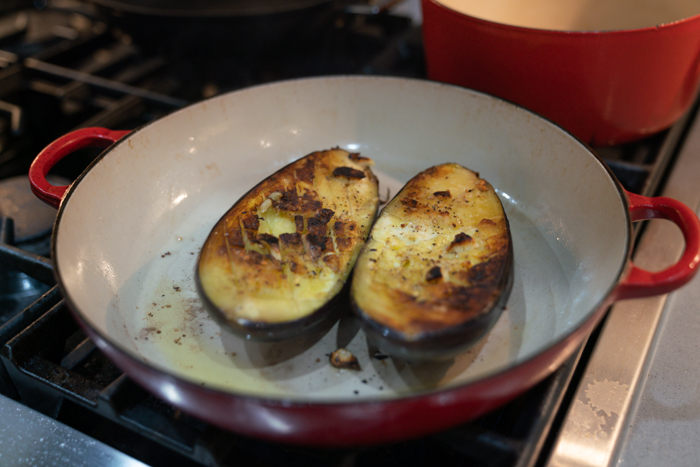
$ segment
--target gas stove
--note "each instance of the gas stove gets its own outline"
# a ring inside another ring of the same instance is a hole
[[[425,78],[420,27],[408,4],[388,14],[368,8],[341,8],[318,32],[322,38],[313,45],[274,57],[241,58],[211,54],[186,58],[141,45],[120,28],[101,17],[91,4],[73,1],[37,2],[37,6],[18,1],[0,10],[0,410],[1,418],[0,459],[11,463],[97,465],[231,465],[457,465],[502,466],[568,465],[563,453],[570,452],[572,433],[582,434],[575,418],[578,406],[591,399],[589,375],[610,336],[611,323],[620,313],[615,310],[590,339],[588,344],[545,381],[502,408],[468,424],[418,440],[360,449],[322,450],[276,445],[223,431],[185,414],[142,390],[101,354],[73,320],[54,284],[48,244],[55,213],[30,194],[26,176],[29,165],[38,152],[57,137],[77,128],[99,126],[115,129],[133,129],[201,99],[257,84],[298,77],[339,74],[373,74]],[[649,196],[677,182],[667,183],[670,168],[681,172],[695,109],[672,128],[641,142],[597,150],[627,190]],[[51,174],[61,185],[74,180],[97,154],[94,150],[85,150],[60,163]],[[633,380],[623,383],[632,395],[648,350],[643,350]],[[638,229],[643,248],[646,235],[658,235]],[[646,331],[648,341],[654,334],[655,325]],[[613,307],[641,306],[635,301]],[[686,204],[698,206],[694,196]]]

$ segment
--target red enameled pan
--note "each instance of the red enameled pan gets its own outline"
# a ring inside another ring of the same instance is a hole
[[[457,425],[504,404],[546,377],[579,348],[614,300],[668,293],[692,279],[700,259],[700,221],[689,208],[671,199],[641,197],[625,192],[606,166],[586,145],[554,124],[513,104],[465,88],[419,80],[373,77],[332,77],[288,81],[245,89],[197,103],[130,133],[97,128],[80,129],[57,140],[37,157],[29,173],[35,194],[59,208],[52,249],[57,281],[73,314],[96,344],[134,380],[173,405],[225,429],[275,441],[321,446],[342,446],[384,443],[423,435]],[[434,164],[451,160],[478,172],[497,189],[511,223],[516,271],[508,306],[496,325],[479,345],[450,361],[416,364],[381,357],[381,349],[370,348],[354,320],[347,316],[320,336],[281,343],[254,343],[226,333],[206,314],[192,280],[198,251],[215,222],[247,190],[280,167],[313,151],[338,146],[374,159],[382,188],[394,193],[413,175]],[[677,223],[684,235],[687,249],[677,263],[654,274],[635,267],[630,261],[632,222],[659,217]],[[83,146],[109,146],[70,187],[51,187],[44,177],[57,161]],[[329,365],[328,354],[342,346],[355,353],[361,370],[338,369]]]

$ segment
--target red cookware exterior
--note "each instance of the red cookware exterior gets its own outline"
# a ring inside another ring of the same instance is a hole
[[[59,207],[68,186],[54,186],[45,179],[51,168],[67,154],[83,148],[91,147],[104,148],[108,147],[131,131],[116,131],[99,128],[87,128],[66,134],[52,143],[41,153],[46,156],[41,158],[37,157],[30,168],[30,180],[37,180],[37,183],[32,182],[31,187],[34,194],[40,199],[55,208]]]
[[[199,386],[177,378],[151,367],[123,352],[94,330],[77,313],[73,313],[81,326],[101,350],[133,379],[152,393],[189,413],[227,430],[271,441],[308,446],[329,447],[367,446],[401,441],[416,438],[450,428],[487,413],[507,403],[548,376],[562,365],[582,344],[603,316],[609,301],[592,318],[565,339],[530,361],[513,369],[459,388],[434,392],[400,399],[361,403],[291,403],[228,394]]]
[[[389,400],[382,399],[360,402],[321,402],[315,403],[275,400],[239,395],[200,386],[167,373],[136,358],[118,346],[107,336],[94,329],[73,304],[68,304],[77,320],[99,348],[133,379],[159,397],[188,412],[223,428],[248,435],[282,442],[320,446],[353,446],[392,442],[424,435],[453,426],[468,419],[477,417],[511,400],[536,384],[566,361],[582,344],[614,300],[647,296],[666,293],[688,282],[696,274],[700,257],[700,222],[695,214],[683,204],[668,198],[647,198],[619,190],[621,197],[626,198],[630,221],[658,218],[670,219],[682,230],[686,243],[685,253],[677,263],[662,271],[653,273],[638,268],[630,262],[620,281],[585,322],[561,340],[522,364],[463,386],[427,392]],[[46,181],[46,175],[53,165],[79,148],[90,146],[103,147],[121,139],[128,139],[128,132],[118,132],[100,128],[88,128],[75,131],[58,139],[38,155],[29,172],[30,181],[36,195],[53,206],[60,206],[58,224],[66,203],[70,203],[71,190],[67,186],[53,187]],[[59,287],[65,290],[66,285],[58,275]],[[109,154],[109,149],[99,157],[104,158]]]
[[[559,124],[590,145],[601,146],[634,141],[667,128],[688,109],[696,95],[700,78],[700,15],[674,22],[640,29],[599,32],[595,31],[575,32],[533,29],[490,22],[452,10],[433,0],[422,0],[423,16],[423,31],[428,77],[433,80],[451,83],[492,94],[523,106]]]

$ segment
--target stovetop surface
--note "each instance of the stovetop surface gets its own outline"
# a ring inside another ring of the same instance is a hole
[[[0,269],[0,280],[17,285],[0,299],[0,342],[3,358],[0,367],[0,410],[9,415],[25,412],[32,428],[2,437],[0,452],[24,452],[28,450],[64,455],[66,444],[55,434],[67,429],[87,451],[91,446],[101,453],[93,465],[121,465],[124,455],[155,465],[225,465],[234,461],[260,465],[285,463],[295,465],[448,465],[527,466],[542,464],[555,440],[550,435],[562,422],[561,401],[573,397],[568,381],[581,379],[577,355],[551,377],[507,406],[471,423],[420,440],[360,450],[322,451],[277,446],[225,433],[184,414],[141,390],[104,357],[72,320],[53,282],[48,253],[52,216],[23,216],[42,221],[37,225],[27,225],[17,213],[15,203],[7,209],[0,205],[0,262],[8,267]],[[115,129],[132,129],[191,103],[217,94],[275,80],[326,74],[384,74],[425,78],[419,27],[402,15],[376,17],[365,13],[345,12],[325,32],[328,45],[271,62],[242,63],[233,58],[218,59],[207,56],[185,61],[145,53],[123,33],[95,19],[81,2],[63,1],[0,11],[0,182],[24,178],[33,157],[53,139],[78,127],[103,126]],[[598,150],[627,189],[649,195],[661,185],[686,129],[684,124],[640,143]],[[64,181],[77,177],[97,153],[88,151],[57,167],[54,175]],[[585,358],[592,350],[582,349]]]
[[[695,337],[700,321],[697,310],[700,279],[696,278],[672,294],[619,302],[611,308],[570,403],[550,455],[548,465],[557,466],[645,465],[695,465],[700,419],[698,412],[697,383],[700,379],[700,373],[697,363],[697,341]],[[697,213],[700,208],[700,192],[697,181],[700,170],[700,121],[696,118],[688,128],[687,135],[660,194],[682,202]],[[669,222],[654,220],[647,223],[634,254],[634,264],[656,272],[674,263],[683,251],[684,241],[679,230]]]

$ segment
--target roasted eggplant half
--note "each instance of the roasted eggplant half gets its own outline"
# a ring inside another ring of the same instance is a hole
[[[509,224],[502,205],[493,187],[474,172],[452,162],[426,169],[409,181],[381,212],[356,263],[351,290],[352,308],[357,315],[368,339],[384,353],[413,361],[447,359],[455,356],[477,343],[497,321],[509,296],[513,278],[513,252]]]
[[[347,289],[345,285],[377,213],[378,205],[378,181],[371,170],[372,160],[337,148],[312,153],[290,164],[261,182],[241,198],[215,225],[202,247],[196,269],[196,280],[199,292],[208,310],[223,326],[248,339],[275,341],[287,339],[310,331],[332,316],[343,290],[347,304]]]

